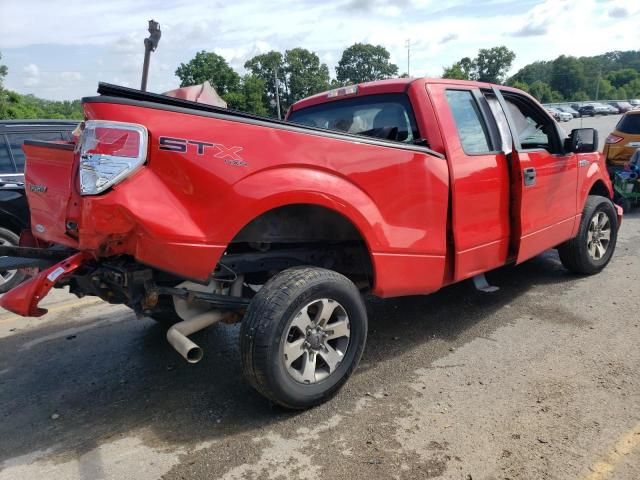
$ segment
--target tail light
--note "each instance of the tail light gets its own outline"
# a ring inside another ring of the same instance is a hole
[[[126,178],[143,165],[146,160],[148,135],[147,130],[143,125],[108,121],[86,121],[77,146],[80,156],[79,172],[80,176],[80,190],[82,195],[97,195]]]
[[[606,144],[614,144],[619,142],[623,140],[623,137],[617,136],[613,134],[609,134],[605,141]]]

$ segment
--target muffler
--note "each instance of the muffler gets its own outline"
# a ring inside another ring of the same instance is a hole
[[[203,349],[189,339],[188,336],[209,326],[219,321],[222,317],[222,312],[218,310],[211,310],[206,312],[198,314],[188,320],[184,320],[173,325],[167,332],[166,336],[167,340],[173,347],[180,354],[190,363],[198,363],[203,357]]]

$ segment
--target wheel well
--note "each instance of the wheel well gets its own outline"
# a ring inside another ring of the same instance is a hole
[[[591,188],[589,192],[589,195],[593,195],[602,196],[608,198],[610,198],[610,192],[602,180],[597,180]]]
[[[221,261],[217,270],[224,274],[223,270],[229,270],[229,260],[233,259],[234,273],[245,273],[259,280],[264,280],[265,275],[270,276],[287,267],[297,265],[311,265],[331,269],[342,273],[363,288],[371,287],[373,270],[371,256],[363,237],[359,231],[350,220],[338,212],[321,206],[308,204],[297,204],[280,207],[266,212],[253,220],[240,230],[229,244],[226,254]]]

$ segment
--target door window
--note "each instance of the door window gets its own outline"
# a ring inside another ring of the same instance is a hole
[[[534,104],[529,100],[523,97],[506,92],[502,92],[506,102],[507,107],[513,121],[515,130],[514,135],[519,142],[523,150],[540,149],[544,149],[551,153],[562,153],[562,148],[555,122],[551,117],[543,112]]]
[[[24,170],[25,156],[22,147],[25,140],[59,141],[63,139],[60,131],[55,131],[53,132],[18,133],[7,135],[9,141],[9,145],[18,172],[23,172]]]
[[[485,124],[476,101],[471,91],[467,90],[446,90],[446,97],[452,112],[463,149],[468,154],[484,154],[492,151],[490,139],[486,124]]]

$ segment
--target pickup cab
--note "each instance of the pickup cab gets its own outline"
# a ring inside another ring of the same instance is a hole
[[[101,83],[97,96],[83,99],[85,118],[76,142],[25,141],[27,193],[31,215],[31,231],[23,234],[20,247],[0,247],[15,265],[38,260],[38,274],[1,297],[1,306],[23,316],[39,316],[47,312],[37,305],[52,287],[66,287],[77,296],[94,295],[112,303],[125,304],[139,314],[168,324],[167,341],[189,362],[199,362],[204,352],[188,336],[215,323],[241,322],[240,345],[244,374],[251,385],[270,400],[289,408],[308,408],[333,396],[356,368],[365,345],[368,325],[363,293],[386,297],[429,294],[453,283],[472,278],[480,289],[489,289],[483,273],[508,264],[517,264],[555,247],[565,268],[580,275],[596,274],[608,264],[614,251],[622,212],[612,201],[612,189],[594,129],[574,129],[567,138],[544,108],[526,93],[509,87],[473,82],[423,78],[386,80],[340,88],[299,101],[291,107],[285,122]]]

